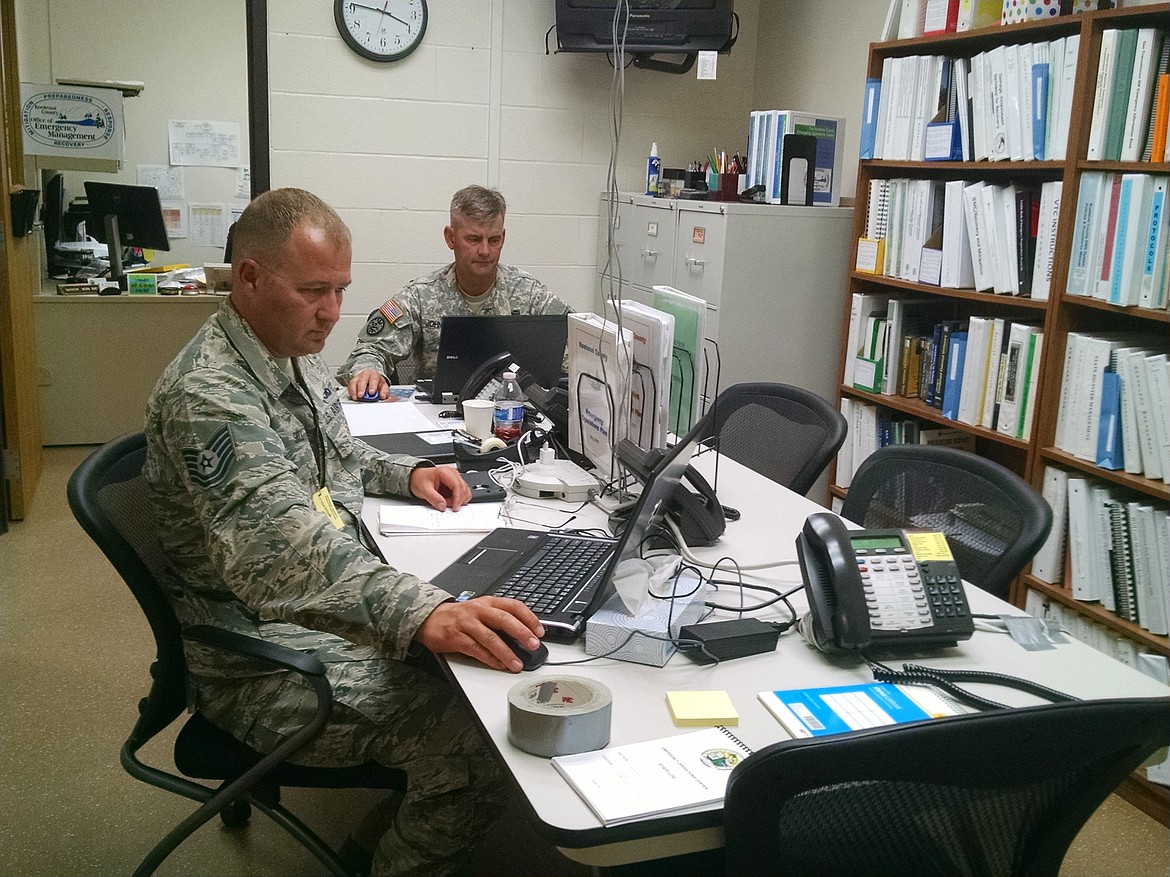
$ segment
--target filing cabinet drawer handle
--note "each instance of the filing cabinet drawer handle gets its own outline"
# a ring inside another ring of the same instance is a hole
[[[705,260],[698,259],[692,258],[686,258],[686,265],[701,268],[705,266]]]
[[[641,253],[644,258],[652,258],[656,259],[659,252],[648,249],[642,249]]]

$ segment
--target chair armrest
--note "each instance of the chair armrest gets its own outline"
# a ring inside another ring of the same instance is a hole
[[[182,635],[185,639],[215,647],[234,654],[254,659],[262,663],[279,669],[290,670],[307,677],[324,677],[325,667],[316,657],[300,651],[232,631],[207,625],[194,625],[183,630]]]

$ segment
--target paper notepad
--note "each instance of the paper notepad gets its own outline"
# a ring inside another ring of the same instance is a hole
[[[722,801],[731,770],[752,751],[724,727],[713,727],[674,736],[583,753],[552,758],[553,765],[606,826],[622,824],[646,817]]]
[[[717,725],[734,726],[738,725],[738,715],[727,692],[721,691],[667,691],[666,696],[667,703],[676,726],[685,727],[710,726]]]
[[[923,686],[905,686],[875,682],[846,686],[760,692],[758,698],[794,738],[806,738],[954,715],[961,711],[955,703],[943,699]]]
[[[446,510],[441,512],[425,505],[402,503],[382,503],[379,514],[379,531],[383,536],[402,535],[418,535],[428,533],[449,533],[488,532],[502,525],[500,515],[503,503],[469,503],[457,511]]]

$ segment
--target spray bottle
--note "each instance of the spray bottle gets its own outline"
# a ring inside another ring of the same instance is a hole
[[[658,155],[657,145],[655,141],[652,145],[647,161],[646,188],[646,194],[655,196],[658,192],[660,173],[660,159]]]

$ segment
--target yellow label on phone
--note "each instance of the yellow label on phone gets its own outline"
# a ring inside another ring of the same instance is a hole
[[[917,561],[923,562],[936,560],[945,561],[952,561],[953,557],[945,536],[942,532],[907,532],[905,535],[911,551]]]

